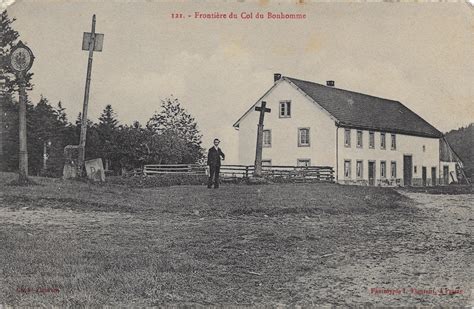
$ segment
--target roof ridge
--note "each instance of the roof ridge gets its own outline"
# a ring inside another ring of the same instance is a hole
[[[322,84],[306,80],[304,80],[287,76],[282,76],[282,78],[287,78],[291,80],[295,80],[309,83],[314,84],[328,88],[351,93],[355,93],[356,94],[370,97],[384,100],[401,104],[403,105],[400,101],[391,99],[385,98],[378,96],[371,95],[360,92],[344,89],[331,86],[329,86]]]
[[[273,84],[273,85],[251,108],[234,123],[234,127],[238,128],[240,122],[253,108],[261,100],[266,96],[278,85],[282,82],[288,83],[313,103],[317,105],[335,121],[336,125],[353,126],[404,134],[428,137],[439,137],[443,134],[434,126],[401,102],[397,100],[388,99],[363,93],[329,86],[306,80],[295,78],[288,76],[283,76]]]

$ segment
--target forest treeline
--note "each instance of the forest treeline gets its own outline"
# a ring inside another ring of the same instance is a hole
[[[202,159],[201,136],[194,119],[181,105],[178,99],[167,98],[161,101],[161,110],[152,115],[144,126],[137,121],[129,125],[121,125],[111,105],[106,105],[97,122],[88,121],[86,148],[86,159],[102,158],[107,169],[118,173],[122,170],[140,167],[148,163],[195,163]],[[81,121],[81,114],[78,115],[75,122],[69,122],[64,108],[60,102],[54,106],[44,97],[35,104],[27,103],[27,137],[29,172],[32,175],[61,176],[64,163],[64,147],[68,145],[77,145],[79,141]],[[18,167],[18,154],[19,150],[18,133],[18,103],[9,96],[5,96],[2,101],[2,147],[1,170],[6,171],[16,171]]]

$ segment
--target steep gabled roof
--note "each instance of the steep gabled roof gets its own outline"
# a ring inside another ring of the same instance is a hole
[[[364,94],[327,86],[308,81],[301,80],[289,77],[281,77],[311,98],[314,102],[320,106],[336,119],[338,125],[343,126],[370,130],[374,130],[428,137],[440,138],[443,134],[415,113],[397,101],[372,96]],[[239,120],[233,126],[238,126]]]

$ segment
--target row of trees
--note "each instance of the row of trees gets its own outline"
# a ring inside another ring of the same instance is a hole
[[[111,105],[107,105],[96,123],[89,121],[86,145],[86,159],[103,158],[108,168],[117,171],[141,166],[147,163],[194,163],[202,159],[201,136],[194,118],[183,108],[177,99],[167,98],[161,102],[161,111],[154,114],[144,126],[137,121],[130,125],[121,125]],[[27,138],[29,174],[61,175],[64,162],[64,146],[69,145],[77,145],[79,141],[81,117],[80,113],[74,124],[69,122],[64,108],[60,102],[53,107],[44,96],[35,104],[27,102]],[[15,19],[9,19],[6,9],[0,15],[0,171],[16,171],[18,167],[19,138],[18,133],[18,102],[13,98],[18,88],[18,83],[6,60],[12,49],[17,43],[20,35],[12,26]],[[32,73],[26,75],[27,90],[33,90]]]
[[[153,115],[143,127],[137,120],[131,125],[119,125],[115,114],[111,106],[107,105],[99,118],[99,124],[91,124],[88,130],[88,136],[86,146],[86,157],[93,158],[99,157],[111,163],[111,169],[115,170],[135,168],[148,163],[164,164],[195,163],[201,160],[203,156],[201,145],[202,136],[199,131],[195,120],[181,105],[178,99],[167,98],[161,101],[161,110]],[[79,126],[79,118],[75,125]]]
[[[162,101],[161,110],[155,113],[143,127],[137,120],[131,125],[121,125],[111,105],[107,105],[96,123],[89,121],[86,146],[86,159],[99,158],[103,159],[108,169],[119,172],[123,169],[136,168],[148,163],[195,163],[202,159],[201,136],[194,119],[181,105],[177,99],[168,98]],[[74,124],[68,122],[66,113],[60,101],[56,106],[52,106],[46,98],[42,97],[36,105],[28,103],[27,108],[27,121],[29,164],[29,173],[35,175],[42,175],[57,176],[61,175],[64,162],[63,152],[66,145],[74,145],[78,144],[80,132],[80,113]],[[18,167],[18,104],[7,95],[2,102],[3,113],[2,118],[3,130],[1,143],[3,147],[1,162],[3,171],[16,171]]]

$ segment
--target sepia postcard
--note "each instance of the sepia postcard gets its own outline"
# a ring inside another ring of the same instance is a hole
[[[474,5],[473,1],[373,2],[290,0],[175,1],[141,0],[0,0],[0,308],[21,307],[182,306],[201,307],[474,307],[473,255],[474,199]]]

